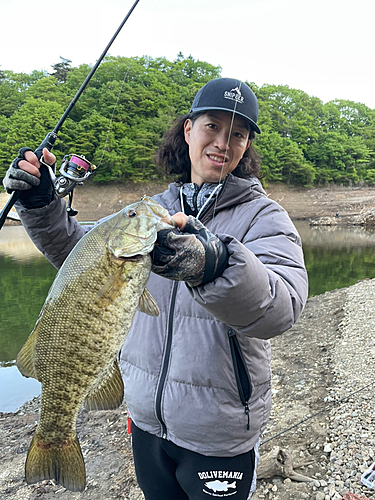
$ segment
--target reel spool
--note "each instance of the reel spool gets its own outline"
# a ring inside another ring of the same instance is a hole
[[[92,174],[96,170],[96,166],[89,162],[83,155],[70,154],[64,156],[62,164],[59,171],[59,176],[54,179],[54,187],[57,195],[60,199],[71,192],[77,184],[82,185]]]
[[[78,211],[72,208],[73,190],[76,185],[83,185],[86,180],[93,174],[97,167],[87,160],[83,155],[70,154],[64,156],[62,164],[59,170],[59,175],[55,176],[52,168],[41,159],[40,162],[47,166],[49,171],[52,182],[56,193],[59,198],[62,198],[69,194],[69,198],[67,206],[67,212],[69,216],[77,215]]]

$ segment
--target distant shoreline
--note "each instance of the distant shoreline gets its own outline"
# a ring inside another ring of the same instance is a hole
[[[352,217],[359,214],[363,209],[375,207],[375,187],[346,187],[336,186],[317,188],[302,188],[292,187],[282,184],[270,184],[264,189],[269,197],[279,203],[288,213],[293,220],[301,220],[318,219],[322,217],[334,217],[338,216],[341,223],[345,223]],[[76,188],[74,194],[73,207],[78,210],[77,221],[94,221],[119,210],[125,206],[136,201],[146,194],[152,196],[166,189],[169,183],[136,183],[99,185],[92,182]],[[4,206],[9,196],[7,193],[0,193],[0,209]],[[7,225],[20,223],[7,220]]]

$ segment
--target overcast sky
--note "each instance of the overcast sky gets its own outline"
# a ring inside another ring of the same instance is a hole
[[[287,85],[318,97],[324,102],[337,98],[361,102],[375,109],[375,41],[374,30],[375,0],[202,0],[141,0],[109,51],[110,55],[165,57],[172,61],[179,52],[222,67],[222,76],[254,81],[259,87],[265,83]],[[68,0],[53,2],[49,0],[0,0],[0,69],[28,73],[35,69],[51,70],[51,65],[60,61],[60,56],[71,60],[74,67],[82,63],[95,63],[135,0]]]

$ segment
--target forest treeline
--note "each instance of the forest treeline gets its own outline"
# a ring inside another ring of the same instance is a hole
[[[60,131],[53,151],[57,157],[59,166],[64,155],[69,153],[82,154],[95,164],[100,165],[94,178],[94,182],[154,181],[164,175],[154,167],[153,158],[162,136],[178,115],[189,112],[189,107],[197,90],[210,79],[221,76],[221,68],[195,59],[190,56],[186,58],[180,53],[173,62],[165,58],[137,57],[128,58],[107,56],[96,72]],[[262,159],[262,172],[265,182],[279,182],[295,185],[311,186],[332,183],[345,185],[359,183],[375,184],[375,111],[360,103],[344,100],[335,100],[324,104],[320,99],[285,85],[258,85],[247,82],[257,95],[260,107],[259,125],[263,133],[256,138],[256,148]],[[0,178],[4,177],[6,170],[21,146],[26,145],[34,149],[55,126],[90,71],[91,65],[71,66],[69,60],[61,58],[61,62],[52,66],[53,71],[34,71],[29,74],[0,70]]]

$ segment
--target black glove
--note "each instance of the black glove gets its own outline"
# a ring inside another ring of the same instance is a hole
[[[173,280],[184,281],[190,286],[194,286],[203,285],[218,278],[228,265],[228,253],[226,245],[206,228],[200,221],[190,215],[182,233],[179,229],[168,229],[159,231],[156,244],[152,256],[152,271],[159,275]]]
[[[54,197],[54,189],[47,167],[41,164],[40,169],[41,177],[39,178],[19,168],[18,165],[21,160],[25,160],[25,153],[33,150],[30,148],[24,147],[19,150],[18,157],[14,159],[7,171],[3,181],[3,186],[9,194],[15,191],[19,191],[19,201],[26,209],[35,208],[40,208],[50,203]]]

